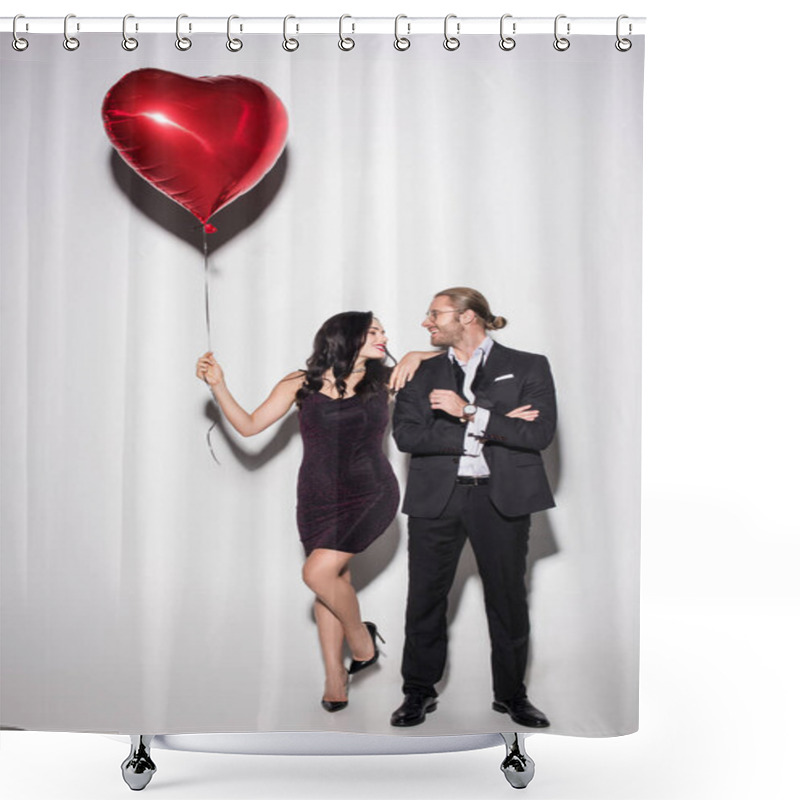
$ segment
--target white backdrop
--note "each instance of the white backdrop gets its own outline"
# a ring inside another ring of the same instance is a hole
[[[763,29],[746,4],[721,6],[718,18],[698,17],[696,3],[629,3],[624,11],[648,15],[645,181],[644,523],[642,728],[636,736],[604,741],[540,736],[528,741],[539,768],[531,789],[539,798],[698,800],[721,795],[738,800],[755,796],[794,798],[794,727],[798,709],[796,645],[786,631],[796,628],[799,602],[792,570],[800,555],[793,498],[797,381],[789,366],[798,332],[793,308],[798,286],[793,270],[797,129],[791,97],[792,48],[764,46]],[[179,798],[264,797],[373,797],[507,797],[509,790],[496,771],[500,751],[430,757],[310,759],[308,767],[293,759],[217,757],[162,753],[158,759],[163,796]],[[121,787],[117,766],[122,748],[98,736],[3,732],[0,786],[18,798],[105,798]],[[760,364],[766,385],[757,397],[731,399],[743,360]],[[798,31],[797,11],[778,4],[765,10],[771,32]],[[574,0],[568,10],[574,15],[617,14],[621,8]],[[459,14],[499,14],[508,10],[496,3],[463,1]],[[397,13],[388,3],[351,3],[350,13]],[[747,493],[741,490],[743,450],[753,464]],[[444,14],[454,9],[434,0],[423,13]],[[40,13],[64,14],[61,4],[40,2]],[[175,14],[186,9],[161,3],[149,13]],[[326,5],[305,0],[302,11],[326,14]],[[129,9],[111,4],[93,12],[123,14]],[[559,13],[562,8],[546,5],[535,13]]]
[[[340,53],[335,35],[304,38],[298,53],[284,53],[279,35],[248,41],[240,54],[225,50],[223,35],[198,37],[189,53],[177,52],[172,34],[145,35],[134,54],[123,51],[118,34],[88,34],[78,52],[66,53],[59,34],[36,38],[27,53],[3,52],[3,97],[18,112],[3,117],[4,333],[4,525],[3,723],[26,729],[179,732],[331,729],[390,733],[389,715],[401,698],[399,673],[406,581],[405,520],[399,520],[353,567],[365,618],[377,620],[389,644],[379,673],[354,685],[348,710],[331,718],[319,706],[322,672],[294,520],[296,474],[301,450],[295,415],[250,442],[221,430],[214,433],[218,467],[206,449],[205,431],[215,410],[192,368],[205,346],[201,244],[195,219],[140,181],[112,150],[100,123],[100,104],[110,86],[131,70],[148,65],[197,76],[240,73],[265,81],[287,105],[291,128],[286,152],[265,182],[213,219],[220,232],[210,237],[212,343],[234,393],[248,409],[258,405],[278,378],[303,364],[320,321],[343,309],[371,309],[380,316],[396,352],[429,346],[419,323],[434,291],[454,284],[480,287],[511,324],[496,338],[514,347],[548,355],[559,394],[559,435],[546,457],[559,509],[534,518],[529,569],[535,653],[528,681],[533,696],[553,720],[553,732],[597,736],[631,733],[637,726],[640,394],[641,107],[644,40],[628,54],[616,51],[613,36],[581,36],[567,53],[555,52],[550,35],[522,37],[513,53],[501,52],[495,35],[471,36],[456,54],[445,51],[439,35],[417,36],[410,51],[398,53],[387,36],[359,36],[353,53]],[[477,570],[467,554],[451,601],[452,638],[440,713],[410,734],[493,732],[500,722],[491,708],[488,643]],[[396,471],[402,478],[407,462],[389,444]]]

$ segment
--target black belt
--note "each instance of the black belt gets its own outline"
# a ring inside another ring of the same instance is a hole
[[[472,476],[456,476],[456,485],[488,485],[490,480],[489,476],[482,477]]]

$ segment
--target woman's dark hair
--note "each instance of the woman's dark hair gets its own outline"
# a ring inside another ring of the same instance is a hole
[[[323,375],[328,369],[332,369],[336,389],[340,397],[344,397],[346,390],[346,378],[352,373],[359,353],[364,345],[374,318],[372,312],[361,312],[351,311],[338,314],[330,318],[323,324],[315,335],[312,353],[306,362],[305,380],[296,394],[296,401],[299,406],[306,397],[321,390],[324,384]],[[391,370],[379,360],[371,359],[366,362],[365,377],[356,385],[355,394],[365,397],[380,391],[385,391]]]

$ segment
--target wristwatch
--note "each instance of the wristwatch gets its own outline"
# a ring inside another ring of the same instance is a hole
[[[469,421],[477,412],[478,408],[475,404],[471,403],[467,403],[463,408],[462,415],[460,421],[465,423]]]

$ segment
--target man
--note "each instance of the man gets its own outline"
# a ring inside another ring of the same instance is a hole
[[[551,443],[556,427],[556,394],[546,357],[514,350],[493,341],[486,332],[506,326],[506,319],[492,315],[485,297],[474,289],[457,287],[437,293],[423,322],[435,347],[448,347],[447,352],[424,361],[411,381],[398,393],[394,415],[394,437],[400,450],[412,454],[403,512],[409,515],[409,576],[405,645],[402,663],[404,702],[391,716],[392,726],[420,725],[437,704],[435,685],[443,675],[447,649],[446,602],[465,540],[469,537],[482,579],[491,643],[494,709],[507,714],[520,726],[548,727],[549,719],[529,702],[524,680],[528,652],[529,626],[525,578],[530,513],[555,506],[539,453]]]

